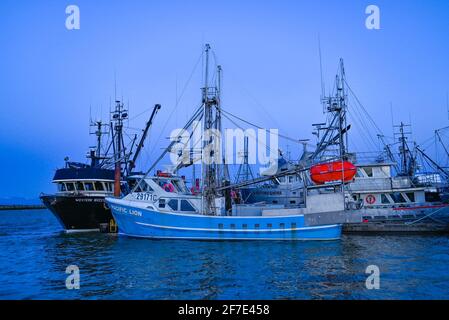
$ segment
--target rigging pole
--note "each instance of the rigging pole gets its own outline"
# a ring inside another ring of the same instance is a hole
[[[138,157],[141,151],[144,146],[144,142],[148,134],[148,132],[152,125],[154,118],[159,110],[161,109],[161,105],[160,104],[156,104],[148,121],[142,135],[136,150],[133,157],[129,162],[128,172],[130,172],[131,173],[134,168]]]
[[[115,138],[115,150],[114,154],[115,164],[114,187],[114,196],[119,197],[121,192],[120,185],[121,178],[122,174],[122,159],[126,159],[125,150],[123,143],[123,121],[128,119],[128,115],[127,110],[124,109],[124,105],[117,99],[115,109],[112,113],[112,121],[114,122]]]
[[[347,133],[350,128],[346,121],[347,97],[344,84],[345,82],[345,75],[343,59],[340,59],[339,70],[339,74],[336,75],[335,82],[336,92],[334,96],[330,96],[322,98],[322,103],[324,104],[326,112],[332,115],[332,118],[329,123],[325,128],[322,123],[315,125],[317,137],[320,137],[320,131],[324,131],[322,136],[317,145],[317,147],[311,159],[315,159],[324,153],[329,147],[334,145],[338,150],[338,155],[340,159],[346,159],[347,155],[347,145],[348,137]]]
[[[398,140],[400,144],[399,148],[399,152],[401,161],[401,170],[400,175],[407,176],[412,176],[414,173],[414,158],[408,146],[407,141],[408,137],[406,136],[411,134],[411,131],[407,131],[404,129],[411,126],[409,124],[405,124],[401,121],[400,125],[395,125],[394,128],[398,128],[399,132],[394,132],[395,136],[398,136]]]
[[[100,164],[100,160],[102,159],[106,159],[106,156],[102,157],[101,153],[102,135],[108,133],[107,131],[103,131],[102,129],[105,125],[100,121],[94,121],[96,122],[91,122],[91,127],[96,127],[96,129],[94,132],[90,132],[90,134],[95,134],[97,138],[97,144],[94,151],[93,148],[95,147],[90,147],[93,149],[91,149],[89,157],[91,158],[91,167],[98,167]]]
[[[220,152],[219,137],[217,137],[217,129],[221,127],[220,121],[219,102],[219,93],[217,87],[209,87],[209,61],[210,45],[206,43],[205,52],[205,81],[203,91],[204,129],[203,136],[202,161],[203,194],[204,200],[204,205],[203,206],[205,214],[216,215],[217,213],[215,202],[218,177],[218,169],[217,158]]]

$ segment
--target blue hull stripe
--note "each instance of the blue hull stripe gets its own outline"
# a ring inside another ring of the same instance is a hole
[[[317,229],[334,228],[338,226],[338,225],[313,226],[309,227],[295,228],[269,229],[222,229],[200,228],[178,227],[169,226],[165,226],[145,223],[136,222],[136,224],[144,226],[157,228],[168,229],[184,230],[197,231],[222,232],[284,232],[293,231],[308,230]]]
[[[215,241],[219,241],[223,240],[230,241],[234,240],[241,241],[311,241],[309,240],[318,241],[332,241],[339,240],[341,237],[329,238],[312,238],[314,239],[308,238],[238,238],[232,237],[228,238],[206,237],[200,237],[202,238],[194,237],[179,237],[160,236],[154,237],[138,235],[124,234],[126,233],[119,232],[119,235],[131,237],[136,238],[148,238],[159,239],[182,240],[200,240]]]

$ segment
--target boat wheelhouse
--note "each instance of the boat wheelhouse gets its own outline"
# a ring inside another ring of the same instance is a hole
[[[353,182],[347,186],[347,193],[349,210],[344,230],[348,232],[365,231],[407,231],[411,232],[436,231],[449,231],[449,204],[444,203],[436,190],[430,190],[426,185],[416,184],[409,176],[392,176],[394,163],[379,163],[361,164],[357,165],[357,174]]]
[[[104,196],[113,194],[114,182],[114,170],[94,168],[84,165],[80,168],[74,167],[74,163],[68,163],[68,168],[59,169],[57,170],[53,179],[53,183],[57,185],[57,194],[79,194],[81,193],[87,196],[95,196],[97,195]]]
[[[58,169],[54,175],[53,182],[57,187],[57,193],[50,195],[41,195],[41,199],[57,218],[66,231],[96,231],[100,229],[100,225],[105,223],[108,224],[112,218],[110,211],[105,205],[105,197],[113,194],[114,170],[88,166],[89,165],[67,162],[66,168]]]

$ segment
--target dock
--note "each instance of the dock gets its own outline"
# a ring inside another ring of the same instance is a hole
[[[43,205],[36,204],[38,205],[0,205],[0,211],[13,210],[39,210],[47,208]]]

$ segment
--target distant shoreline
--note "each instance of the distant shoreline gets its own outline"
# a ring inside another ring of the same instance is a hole
[[[13,210],[35,210],[43,209],[47,208],[43,205],[0,205],[0,211]]]

